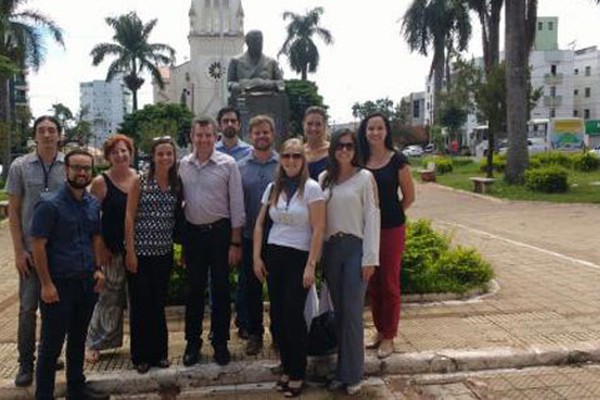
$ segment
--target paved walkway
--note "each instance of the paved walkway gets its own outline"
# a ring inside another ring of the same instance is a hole
[[[453,232],[456,243],[476,247],[493,264],[499,285],[497,293],[477,300],[423,305],[404,304],[399,335],[396,341],[396,354],[383,364],[369,353],[366,370],[372,375],[404,373],[449,372],[455,371],[551,364],[600,359],[600,247],[597,242],[600,231],[600,206],[501,201],[452,190],[436,185],[417,185],[417,203],[409,212],[410,218],[430,218],[438,228]],[[235,362],[225,369],[216,367],[210,360],[212,353],[206,344],[203,350],[203,365],[193,368],[181,367],[181,355],[184,349],[182,313],[175,311],[170,314],[170,352],[174,366],[167,371],[153,372],[142,379],[131,371],[126,348],[104,356],[101,362],[88,368],[88,377],[106,382],[113,380],[121,382],[115,389],[122,392],[132,389],[122,382],[132,382],[140,387],[151,381],[160,387],[162,378],[181,385],[185,377],[197,380],[189,385],[257,382],[272,378],[259,372],[256,366],[266,367],[276,362],[275,354],[267,348],[259,357],[248,357],[243,354],[243,345],[232,330],[232,348]],[[13,397],[12,380],[16,371],[16,349],[17,281],[12,259],[12,248],[6,224],[1,224],[0,232],[0,397]],[[365,312],[367,339],[374,333],[369,313]]]

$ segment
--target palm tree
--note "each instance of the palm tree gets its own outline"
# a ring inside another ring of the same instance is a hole
[[[524,181],[524,175],[528,162],[528,156],[525,131],[528,117],[528,97],[527,88],[528,60],[535,36],[535,27],[537,15],[537,0],[506,0],[505,18],[506,54],[507,113],[507,124],[509,148],[507,154],[507,165],[505,171],[505,180],[509,183],[521,185]]]
[[[124,81],[126,86],[133,93],[133,110],[138,110],[138,102],[137,93],[144,81],[140,74],[145,70],[149,71],[152,77],[162,90],[164,86],[164,82],[158,68],[159,65],[167,65],[174,62],[175,50],[168,45],[159,43],[148,43],[149,36],[157,23],[157,19],[153,19],[145,24],[140,19],[134,11],[114,18],[110,17],[105,18],[106,23],[114,29],[113,43],[100,43],[91,50],[92,63],[95,67],[102,62],[106,56],[113,56],[117,58],[110,64],[105,81],[111,81],[118,73],[125,73]]]
[[[300,74],[302,80],[307,80],[307,72],[313,73],[316,72],[319,62],[319,52],[317,47],[312,38],[315,35],[321,38],[326,45],[333,43],[333,38],[330,31],[319,26],[320,18],[324,11],[323,7],[317,7],[307,12],[305,15],[300,15],[290,12],[283,12],[283,20],[290,19],[287,29],[287,37],[277,56],[283,54],[288,57],[289,63],[292,70]]]
[[[55,22],[39,11],[30,9],[21,10],[20,6],[27,0],[3,0],[0,4],[0,60],[3,66],[0,70],[0,131],[4,130],[5,138],[3,157],[4,165],[3,174],[6,174],[7,168],[10,161],[11,141],[12,115],[10,102],[9,83],[14,74],[27,68],[37,71],[44,60],[44,39],[48,33],[55,42],[64,46],[62,32]]]
[[[414,0],[403,16],[402,29],[403,35],[411,51],[415,51],[427,57],[431,45],[433,52],[433,58],[429,75],[434,77],[434,106],[438,106],[438,97],[441,91],[448,52],[455,50],[462,51],[466,49],[471,35],[471,27],[467,6],[461,0]]]

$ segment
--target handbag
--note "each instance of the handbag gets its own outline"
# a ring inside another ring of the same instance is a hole
[[[335,329],[335,316],[331,299],[327,285],[324,280],[319,297],[318,315],[313,318],[309,328],[308,339],[308,355],[315,356],[323,356],[335,353],[337,351],[338,341]]]

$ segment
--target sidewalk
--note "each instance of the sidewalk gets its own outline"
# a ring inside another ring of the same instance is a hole
[[[465,302],[449,302],[423,305],[403,304],[400,333],[395,343],[395,355],[380,362],[370,350],[367,359],[367,372],[372,375],[467,371],[540,365],[556,365],[589,360],[600,362],[600,254],[597,235],[600,230],[600,205],[572,205],[500,201],[428,184],[417,186],[417,203],[409,212],[409,218],[430,218],[438,228],[453,231],[456,243],[476,247],[494,266],[500,288],[496,294]],[[88,378],[114,393],[135,393],[214,385],[266,382],[274,379],[268,368],[277,362],[267,343],[264,352],[257,357],[248,357],[243,353],[244,345],[233,330],[230,345],[234,362],[223,369],[212,363],[212,350],[205,339],[201,364],[192,368],[184,368],[180,362],[184,347],[182,313],[175,311],[169,315],[171,368],[141,376],[131,370],[128,355],[128,337],[123,349],[105,355],[97,365],[87,367]],[[17,276],[14,270],[8,227],[2,223],[0,232],[0,398],[27,397],[27,391],[16,390],[12,383],[17,367],[16,357]],[[367,341],[374,333],[369,311],[365,310]],[[64,381],[64,373],[59,372],[59,381]]]

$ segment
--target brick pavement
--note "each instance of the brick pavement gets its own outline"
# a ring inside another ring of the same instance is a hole
[[[600,230],[600,207],[596,205],[572,205],[502,201],[451,190],[434,185],[417,185],[417,204],[408,212],[411,218],[430,217],[438,228],[453,231],[457,243],[477,247],[494,266],[500,288],[494,295],[467,302],[450,302],[425,305],[404,304],[399,336],[395,344],[397,353],[415,354],[448,350],[509,349],[532,351],[543,349],[566,349],[584,346],[600,350],[600,293],[597,289],[600,278],[600,248],[597,244],[597,234]],[[0,316],[3,322],[0,328],[0,388],[9,388],[16,369],[16,302],[14,298],[17,286],[6,224],[0,227]],[[104,355],[100,363],[88,367],[89,375],[98,377],[130,368],[126,348]],[[182,315],[176,311],[170,314],[170,352],[173,364],[180,365],[183,348]],[[259,357],[248,357],[243,354],[243,345],[232,331],[232,346],[234,359],[240,361],[275,360],[275,355],[267,348]],[[365,312],[367,337],[374,333],[369,313]],[[203,349],[203,363],[210,363],[210,351],[206,345]]]

